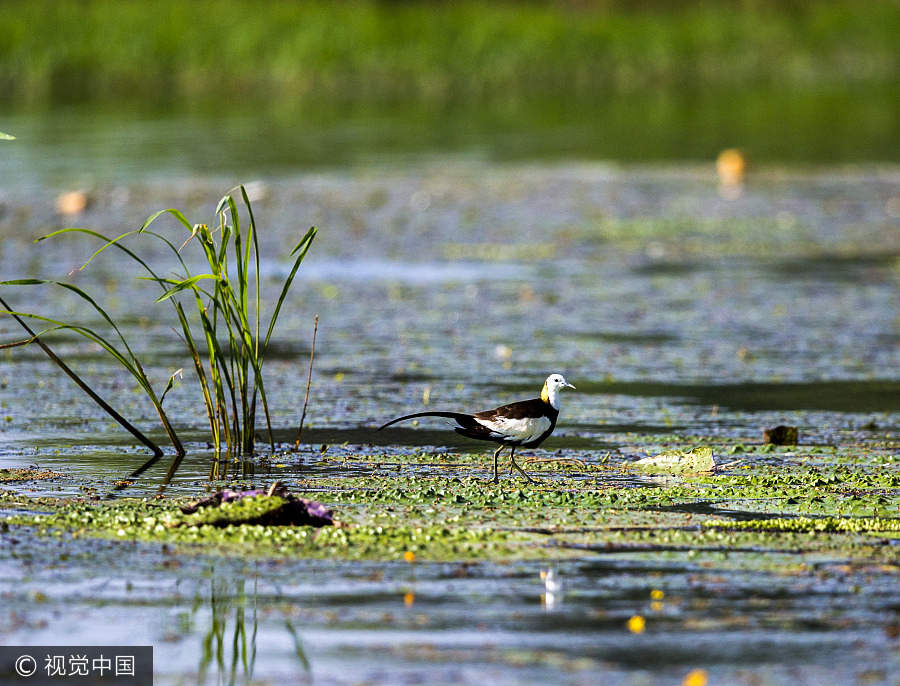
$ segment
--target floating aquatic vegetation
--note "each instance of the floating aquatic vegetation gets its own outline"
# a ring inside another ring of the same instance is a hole
[[[15,482],[35,480],[53,479],[62,476],[62,474],[54,471],[35,468],[21,468],[5,469],[0,469],[0,483],[9,482]]]
[[[654,456],[641,459],[631,464],[632,467],[648,472],[659,473],[694,473],[715,471],[716,465],[712,447],[698,447],[689,451],[675,450],[667,451]]]
[[[882,533],[887,532],[900,534],[900,518],[854,518],[832,517],[814,518],[802,517],[778,518],[737,521],[716,520],[705,522],[704,526],[715,528],[740,529],[764,531],[807,532],[845,532],[860,533],[873,532]]]
[[[181,512],[187,516],[180,525],[195,526],[207,524],[220,527],[247,524],[256,524],[274,526],[306,526],[321,527],[335,524],[331,510],[321,503],[305,499],[288,492],[286,488],[276,482],[268,490],[256,489],[245,491],[222,490],[210,497],[181,506]]]
[[[872,535],[894,536],[900,480],[893,472],[874,468],[869,459],[826,465],[806,464],[794,455],[776,467],[766,462],[744,462],[729,473],[673,473],[664,480],[641,481],[626,463],[585,463],[574,472],[556,471],[537,484],[521,487],[487,484],[480,478],[444,476],[439,459],[432,474],[403,475],[384,468],[383,456],[350,455],[345,460],[370,467],[299,480],[290,490],[341,513],[341,525],[313,529],[306,526],[270,525],[289,494],[252,489],[244,493],[223,492],[199,502],[170,499],[92,503],[29,499],[17,494],[0,494],[0,501],[20,511],[46,511],[45,516],[16,514],[8,520],[10,527],[28,525],[52,535],[93,536],[199,545],[201,550],[240,547],[242,555],[278,554],[308,558],[426,562],[438,560],[544,560],[600,555],[662,556],[689,561],[714,559],[716,564],[742,568],[781,568],[790,557],[816,555],[880,563],[888,562],[893,551]],[[663,602],[653,593],[650,602]]]

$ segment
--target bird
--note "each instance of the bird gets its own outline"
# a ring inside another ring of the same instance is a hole
[[[564,388],[576,389],[560,373],[553,373],[546,378],[539,397],[516,402],[473,414],[445,411],[425,411],[394,418],[377,429],[379,431],[398,422],[424,416],[435,416],[453,419],[457,425],[454,429],[459,434],[471,438],[500,443],[493,455],[493,483],[498,483],[498,458],[504,447],[510,447],[510,473],[514,466],[530,483],[535,481],[515,462],[514,455],[517,447],[533,448],[538,446],[554,431],[559,413],[559,392]]]

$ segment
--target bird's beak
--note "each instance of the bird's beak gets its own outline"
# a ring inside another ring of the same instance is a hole
[[[570,383],[566,383],[565,386],[574,390],[576,390],[576,387]]]

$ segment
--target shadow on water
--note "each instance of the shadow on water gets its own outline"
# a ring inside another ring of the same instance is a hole
[[[792,518],[798,516],[793,514],[755,512],[743,510],[738,510],[725,507],[718,507],[719,502],[724,503],[728,501],[707,502],[701,502],[681,503],[672,505],[655,507],[654,510],[662,512],[680,512],[692,514],[710,515],[718,517],[725,517],[739,521],[763,520],[785,518]]]
[[[325,428],[303,428],[301,446],[312,447],[343,445],[375,447],[395,446],[422,447],[442,447],[471,452],[486,450],[490,444],[473,440],[457,435],[449,425],[445,429],[392,427],[378,432],[375,427]],[[45,449],[66,449],[75,447],[120,446],[129,448],[122,451],[111,451],[100,449],[107,464],[126,467],[139,459],[136,455],[142,455],[141,451],[133,449],[133,441],[126,435],[120,433],[94,434],[76,434],[62,440],[58,437],[42,438],[28,437],[27,445]],[[576,425],[568,427],[570,431],[585,431],[610,433],[627,432],[650,434],[671,432],[673,427],[636,424],[611,424],[607,425]],[[612,449],[616,445],[591,438],[571,435],[555,434],[550,447],[580,449]],[[276,446],[293,446],[296,436],[296,428],[274,428],[273,433]],[[208,436],[201,431],[188,431],[180,431],[187,443],[206,443]],[[164,436],[151,432],[150,436],[164,441]]]
[[[572,338],[577,339],[583,339],[589,341],[601,341],[607,343],[614,343],[644,345],[661,345],[678,340],[679,336],[671,333],[663,332],[639,332],[617,331],[598,331],[594,332],[583,332],[572,334]]]
[[[369,426],[344,429],[304,428],[299,452],[293,449],[295,429],[274,430],[278,451],[274,456],[263,451],[251,458],[223,457],[210,448],[202,431],[183,431],[189,454],[179,461],[170,451],[141,475],[133,476],[134,470],[147,462],[149,453],[129,444],[128,438],[118,433],[102,434],[79,434],[62,440],[57,437],[28,440],[26,444],[34,449],[26,463],[60,473],[59,479],[33,483],[29,492],[45,495],[101,494],[131,496],[165,490],[169,495],[195,494],[199,484],[228,484],[236,482],[264,482],[311,477],[349,477],[371,474],[372,470],[396,466],[426,474],[438,469],[438,474],[446,476],[446,469],[455,467],[444,460],[432,461],[429,456],[446,453],[484,454],[485,469],[495,444],[475,441],[458,435],[450,429],[394,428],[380,432]],[[615,444],[577,436],[554,436],[549,449],[607,451],[616,449]],[[19,456],[4,460],[0,454],[0,467],[19,467],[25,464]],[[409,462],[409,454],[422,454],[422,460]],[[472,464],[455,465],[468,473]],[[390,456],[404,456],[399,462]],[[177,467],[177,473],[172,474],[173,465]]]
[[[768,266],[768,270],[776,279],[789,281],[811,279],[855,282],[864,279],[867,272],[874,269],[891,269],[900,259],[900,253],[888,251],[882,253],[832,254],[818,255],[805,258],[793,258],[773,262]]]
[[[442,430],[426,428],[408,428],[393,426],[381,431],[364,427],[353,429],[304,429],[302,437],[304,444],[334,444],[345,443],[373,446],[389,446],[426,447],[437,446],[451,448],[455,451],[476,452],[488,449],[496,444],[469,439],[458,434],[449,426]],[[552,440],[552,447],[578,449],[612,449],[615,445],[588,438],[553,435]],[[283,442],[293,441],[293,437],[286,431],[275,431],[276,441]],[[551,447],[549,443],[544,447]]]
[[[660,260],[654,260],[649,262],[643,263],[632,268],[633,273],[642,276],[672,276],[679,277],[694,274],[699,270],[709,266],[704,263],[689,261],[679,261],[679,262]]]

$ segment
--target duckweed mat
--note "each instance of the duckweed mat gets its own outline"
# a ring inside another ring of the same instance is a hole
[[[267,526],[244,523],[259,519],[283,501],[280,497],[263,495],[185,515],[179,509],[185,498],[30,498],[11,489],[2,494],[3,507],[47,510],[46,514],[9,516],[7,527],[29,526],[51,536],[103,537],[190,545],[184,552],[209,546],[249,554],[378,561],[414,559],[434,561],[529,560],[573,557],[579,550],[679,554],[688,559],[707,556],[727,558],[728,567],[772,567],[765,553],[801,556],[789,564],[837,557],[847,562],[895,563],[900,529],[900,473],[893,453],[831,449],[826,455],[801,450],[778,453],[775,460],[732,460],[727,468],[708,474],[645,477],[632,468],[633,460],[581,455],[581,459],[526,458],[523,462],[539,481],[533,484],[512,476],[495,485],[470,474],[487,460],[482,454],[406,455],[345,455],[339,461],[346,475],[286,478],[298,496],[321,501],[334,510],[338,525],[319,529],[303,526]]]

